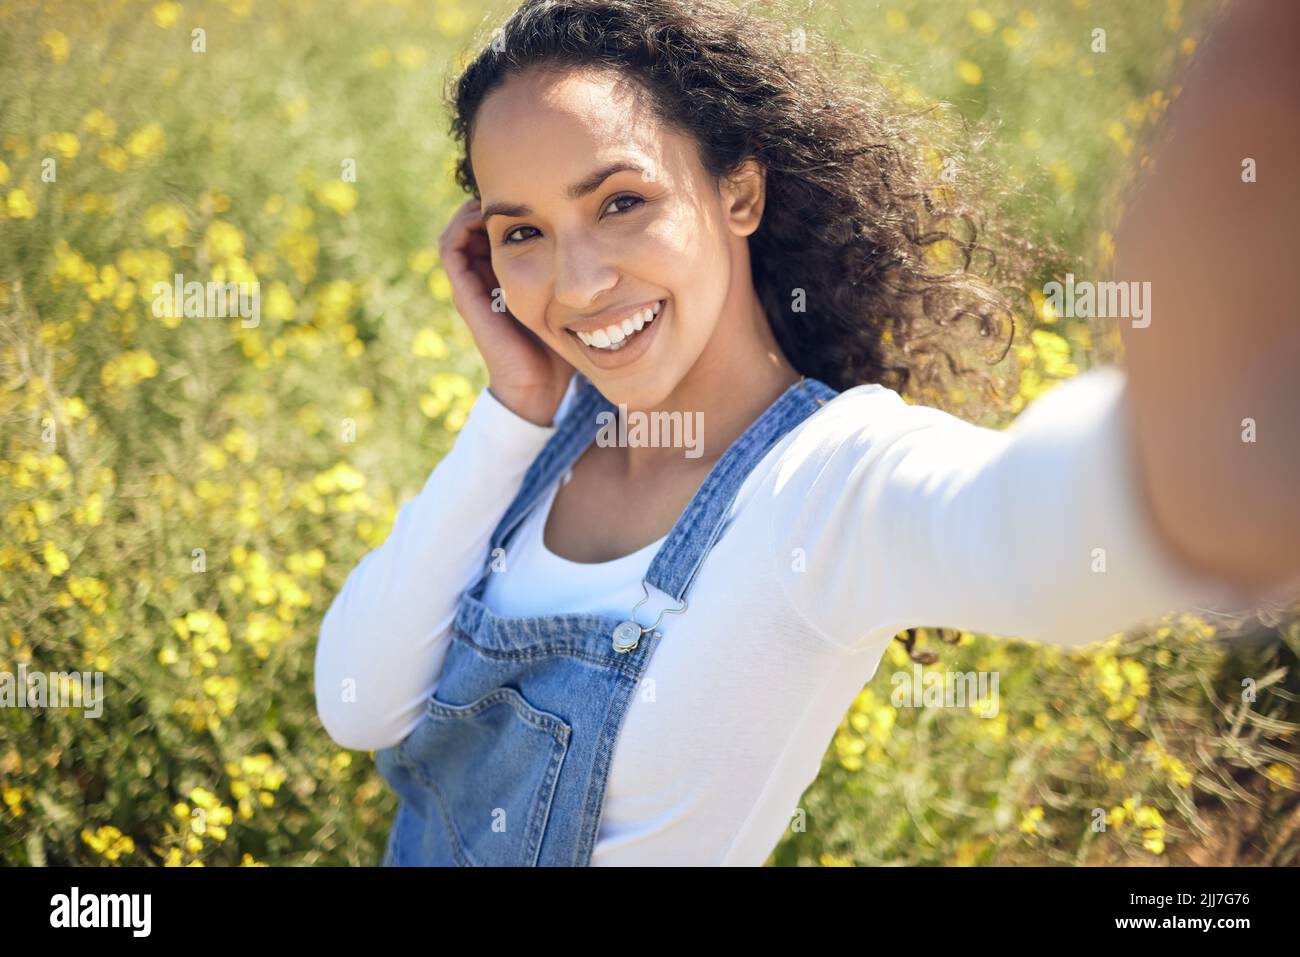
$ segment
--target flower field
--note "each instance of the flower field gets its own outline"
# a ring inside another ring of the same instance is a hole
[[[366,753],[340,750],[319,726],[311,683],[319,620],[351,568],[384,539],[396,513],[452,444],[486,375],[452,303],[435,242],[458,196],[441,89],[480,28],[481,8],[459,0],[7,2],[0,6],[0,672],[103,672],[103,713],[0,706],[0,863],[140,866],[377,864],[396,804]],[[851,707],[772,864],[1300,863],[1300,623],[1281,616],[1213,622],[1187,614],[1074,651],[963,633],[951,645],[926,632],[915,648],[939,653],[931,669],[999,671],[1001,709],[894,708],[888,675],[914,664],[899,641]],[[1119,190],[1145,162],[1144,142],[1176,92],[1175,70],[1194,54],[1206,3],[844,1],[810,6],[810,25],[878,63],[881,78],[913,107],[940,100],[993,130],[989,151],[1012,185],[1004,208],[1029,237],[1058,244],[1084,264],[1108,260]],[[1005,421],[1053,384],[1115,355],[1116,344],[1081,321],[1058,319],[1038,294],[1007,361],[1016,363],[1019,392],[1005,396]],[[216,284],[258,283],[258,315],[198,317],[156,308],[155,286],[179,275]],[[1092,50],[1096,27],[1106,28],[1106,52]],[[1242,678],[1254,676],[1254,701],[1243,700]]]

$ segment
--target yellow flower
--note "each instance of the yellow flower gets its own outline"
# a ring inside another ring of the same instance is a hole
[[[1063,192],[1068,193],[1073,192],[1075,185],[1075,177],[1069,165],[1060,160],[1050,163],[1049,169],[1053,176],[1059,189]]]
[[[322,203],[341,215],[346,215],[354,209],[358,200],[358,194],[356,188],[350,183],[339,180],[328,180],[316,190],[317,199]]]
[[[45,47],[50,58],[56,65],[66,62],[69,52],[69,42],[67,36],[57,30],[48,30],[41,36],[41,44]]]
[[[429,247],[424,247],[411,254],[408,260],[408,266],[412,271],[423,274],[429,272],[437,262],[437,251]]]
[[[1112,780],[1122,780],[1125,772],[1125,766],[1120,762],[1105,758],[1101,758],[1097,763],[1098,771],[1106,778]]]
[[[101,383],[110,388],[129,388],[148,378],[156,376],[159,370],[157,362],[147,351],[133,350],[121,354],[109,360],[101,371]]]
[[[853,867],[852,861],[848,859],[834,855],[829,852],[823,852],[819,858],[819,865],[825,867]]]
[[[116,133],[117,126],[115,121],[101,110],[93,109],[82,120],[82,128],[105,139],[113,137]]]
[[[107,168],[114,172],[122,172],[126,167],[129,161],[129,155],[125,149],[114,144],[106,143],[100,149],[97,155],[100,162]]]
[[[166,234],[168,245],[175,247],[182,244],[189,226],[188,215],[183,207],[173,202],[165,202],[151,205],[146,212],[142,224],[147,236],[151,238]]]
[[[20,817],[25,813],[22,802],[25,794],[31,793],[29,788],[19,789],[6,785],[0,788],[0,798],[11,810],[15,817]]]
[[[436,269],[430,272],[427,283],[431,296],[440,301],[449,302],[451,297],[451,284],[449,278],[443,270]]]
[[[126,151],[137,158],[145,159],[158,155],[165,146],[165,137],[161,126],[155,122],[147,125],[133,132],[128,138],[126,144]]]
[[[1289,766],[1275,762],[1267,767],[1265,773],[1273,790],[1290,789],[1294,786],[1294,773]]]
[[[18,188],[13,190],[8,194],[6,202],[8,215],[15,219],[29,219],[34,218],[37,209],[28,196],[25,190]]]
[[[87,829],[81,830],[81,837],[93,850],[111,862],[115,862],[124,854],[134,853],[134,842],[132,838],[124,835],[114,826],[108,825],[100,828],[93,833]]]
[[[1115,142],[1122,152],[1126,155],[1130,153],[1133,147],[1133,141],[1129,136],[1123,123],[1116,121],[1110,121],[1107,125],[1107,135]]]
[[[983,76],[982,71],[978,64],[972,61],[963,59],[958,63],[957,70],[958,74],[962,81],[970,85],[979,85],[982,81]]]
[[[172,27],[176,22],[181,9],[180,4],[169,0],[164,0],[153,7],[151,12],[153,21],[158,27],[165,29]]]
[[[244,257],[244,242],[242,234],[236,226],[221,220],[214,220],[209,226],[205,234],[205,245],[210,258],[219,262]]]
[[[967,16],[968,22],[977,32],[984,34],[990,34],[996,27],[996,21],[990,13],[983,9],[977,8],[970,11]]]
[[[1113,259],[1115,254],[1115,244],[1113,235],[1108,231],[1102,231],[1098,238],[1098,248],[1104,261],[1109,261]]]
[[[418,357],[441,359],[445,358],[450,354],[445,342],[437,332],[429,328],[423,328],[417,334],[412,344],[412,354]]]
[[[80,141],[74,132],[67,131],[57,131],[46,136],[44,141],[46,146],[56,150],[68,159],[75,158],[80,153]]]
[[[70,566],[70,559],[54,542],[46,541],[43,550],[43,556],[45,563],[51,574],[57,577],[63,575]]]
[[[204,444],[200,450],[199,455],[200,461],[208,468],[214,471],[218,471],[224,468],[227,462],[227,455],[223,450],[216,446],[209,444]]]
[[[1038,833],[1037,823],[1044,818],[1044,809],[1040,806],[1033,806],[1023,816],[1018,829],[1023,833]]]
[[[1191,786],[1194,776],[1181,760],[1169,755],[1164,755],[1161,760],[1161,766],[1169,775],[1175,786],[1186,788]]]

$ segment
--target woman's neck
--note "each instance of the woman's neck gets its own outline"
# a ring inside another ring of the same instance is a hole
[[[752,287],[745,301],[730,309],[725,309],[704,352],[670,395],[655,409],[642,412],[667,411],[693,416],[701,431],[699,453],[691,458],[683,454],[683,449],[630,445],[623,448],[626,479],[633,482],[666,468],[709,468],[754,421],[801,376],[790,363],[773,336],[765,313]]]

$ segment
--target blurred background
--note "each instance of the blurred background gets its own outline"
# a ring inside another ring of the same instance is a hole
[[[320,619],[349,571],[385,538],[395,514],[450,446],[486,376],[452,304],[435,241],[462,196],[454,184],[441,90],[485,22],[494,24],[514,5],[435,0],[1,2],[0,18],[0,671],[103,671],[104,713],[0,707],[0,861],[14,865],[333,865],[378,863],[397,802],[365,754],[336,748],[316,719],[311,672]],[[1073,651],[979,635],[918,633],[893,647],[846,717],[771,864],[1300,864],[1300,623],[1282,608],[1243,618],[1180,616]],[[1002,209],[1028,240],[1058,245],[1081,265],[1105,266],[1122,188],[1146,162],[1145,149],[1213,8],[1196,2],[844,0],[809,5],[808,24],[874,63],[879,77],[912,108],[942,101],[991,134],[986,152],[1009,183]],[[1115,343],[1082,320],[1057,319],[1038,294],[1006,360],[1018,374],[999,411],[1001,424],[1054,384],[1115,355]],[[1001,698],[995,717],[973,708],[894,708],[889,674],[934,657],[933,669],[999,671]],[[260,282],[260,320],[155,317],[151,289],[178,272],[219,282]],[[1091,51],[1095,27],[1107,29],[1107,52]]]

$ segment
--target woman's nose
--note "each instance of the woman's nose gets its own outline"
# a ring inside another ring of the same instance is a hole
[[[554,265],[554,298],[563,305],[575,309],[586,309],[604,293],[617,284],[618,272],[610,263],[605,253],[590,242],[571,241],[558,245]]]

